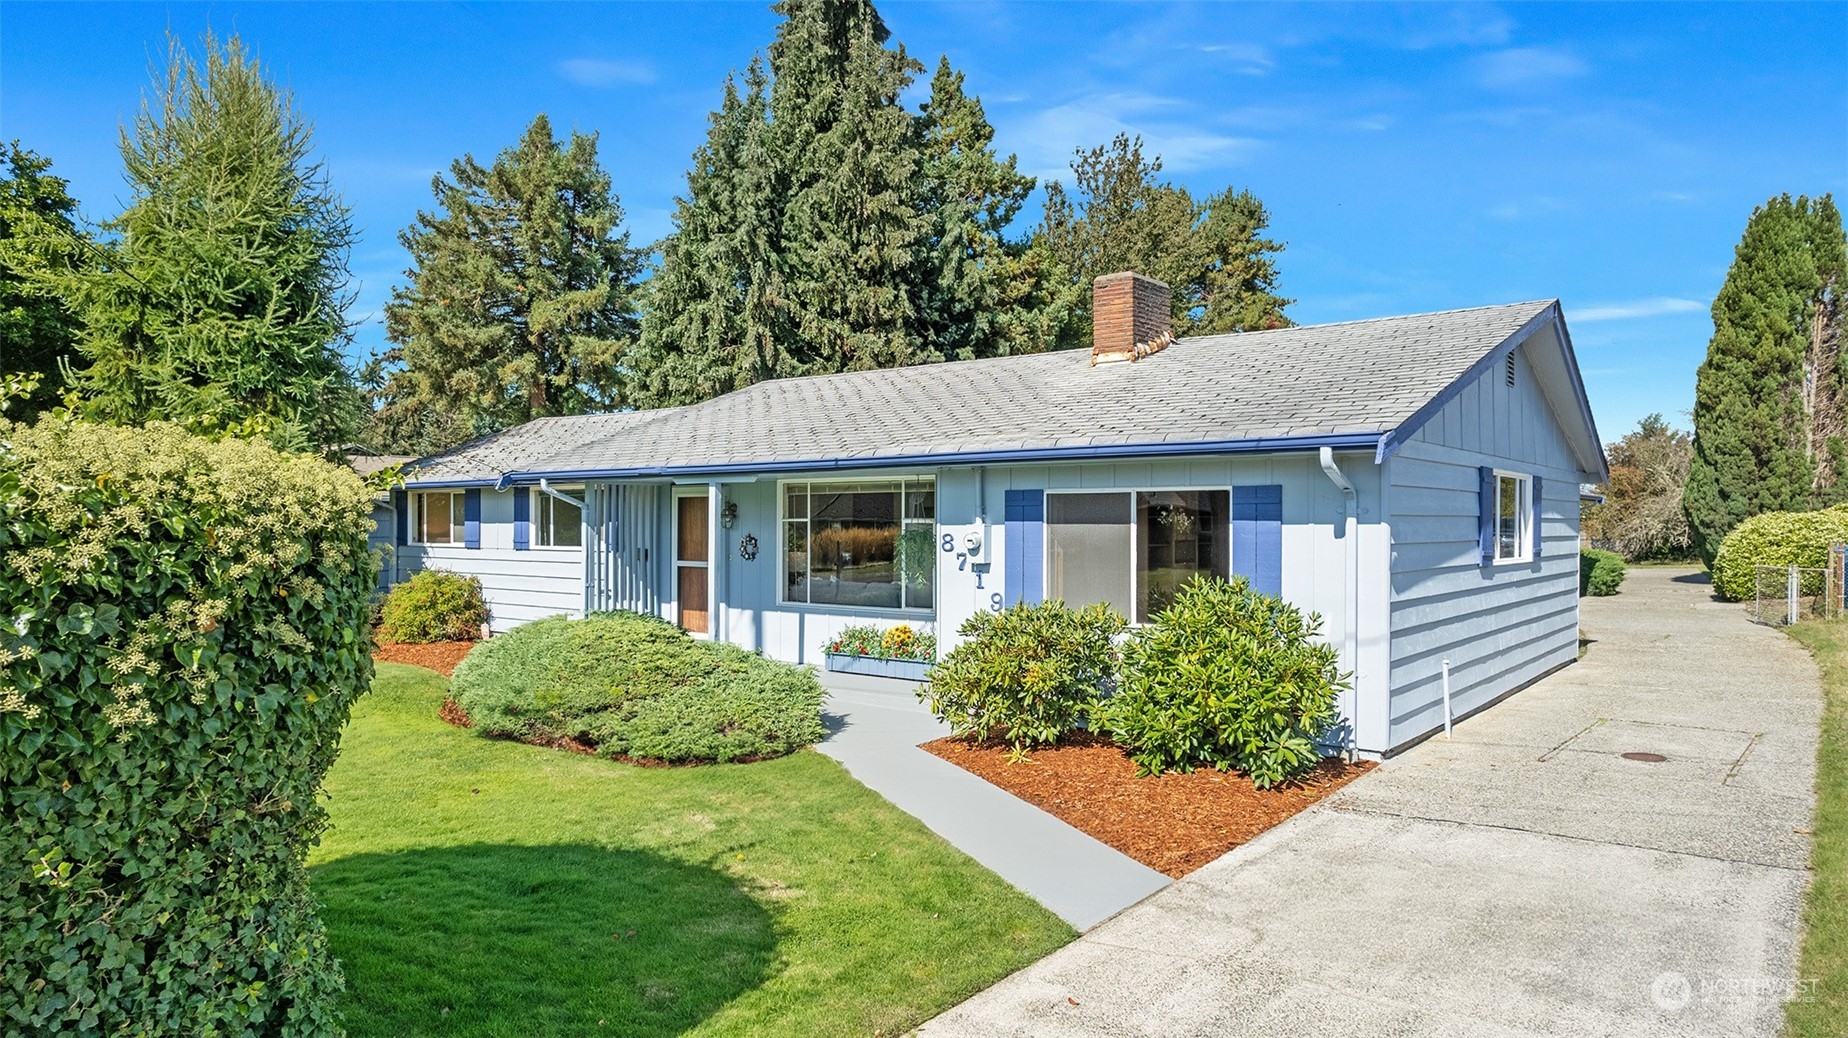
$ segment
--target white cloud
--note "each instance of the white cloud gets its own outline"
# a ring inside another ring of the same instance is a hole
[[[1029,115],[1002,136],[1010,148],[1017,149],[1023,171],[1044,181],[1055,179],[1070,181],[1070,164],[1075,150],[1107,144],[1118,132],[1143,136],[1145,157],[1161,156],[1165,175],[1176,175],[1244,160],[1264,145],[1258,138],[1202,131],[1199,122],[1187,118],[1178,100],[1145,94],[1106,94],[1082,98]]]
[[[1476,60],[1475,67],[1479,80],[1484,86],[1494,89],[1526,89],[1589,74],[1589,66],[1577,56],[1556,48],[1541,47],[1507,49],[1484,55]]]
[[[564,78],[581,86],[594,87],[608,87],[620,84],[644,84],[654,82],[657,77],[652,67],[644,62],[638,62],[581,58],[561,60],[556,67],[558,74]]]
[[[1576,323],[1625,320],[1703,311],[1707,305],[1695,300],[1670,297],[1651,297],[1567,311],[1569,320]]]
[[[1268,75],[1276,66],[1276,61],[1270,50],[1262,45],[1250,43],[1217,43],[1202,45],[1197,48],[1201,53],[1211,55],[1227,64],[1238,74],[1253,76]]]

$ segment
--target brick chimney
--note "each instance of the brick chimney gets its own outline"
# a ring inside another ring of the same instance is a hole
[[[1093,365],[1118,361],[1134,361],[1165,348],[1173,339],[1170,305],[1171,291],[1167,284],[1133,272],[1120,272],[1097,277],[1094,281],[1093,300]]]

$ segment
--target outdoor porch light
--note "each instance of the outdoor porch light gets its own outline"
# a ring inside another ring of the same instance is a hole
[[[737,504],[733,501],[727,501],[721,506],[720,517],[722,526],[726,529],[730,529],[736,521],[738,510]]]

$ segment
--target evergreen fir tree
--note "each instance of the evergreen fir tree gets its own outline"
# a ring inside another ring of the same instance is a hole
[[[915,294],[916,273],[928,250],[930,237],[917,127],[898,99],[922,67],[900,47],[888,48],[889,29],[867,0],[783,0],[774,7],[785,18],[771,47],[770,119],[773,159],[785,170],[781,257],[785,265],[786,306],[795,337],[780,353],[777,376],[882,368],[940,360],[944,355],[918,332],[925,321]]]
[[[99,261],[78,270],[47,274],[47,285],[64,297],[83,323],[76,345],[89,363],[77,380],[89,410],[108,420],[132,423],[157,418],[234,426],[254,420],[272,427],[278,441],[290,446],[330,448],[342,443],[358,419],[358,399],[340,352],[347,338],[346,256],[353,238],[347,211],[312,157],[312,129],[236,36],[220,42],[207,35],[202,63],[174,43],[164,78],[122,139],[121,148],[133,199],[126,211],[103,227],[114,235]]]
[[[924,318],[923,337],[950,358],[965,359],[1041,351],[1053,346],[1059,335],[1055,297],[1066,280],[1052,271],[1043,254],[1028,255],[1025,243],[1010,242],[1004,235],[1035,186],[1034,179],[1018,173],[1016,156],[998,157],[992,146],[995,134],[979,99],[964,92],[964,77],[943,57],[932,79],[930,99],[922,106],[919,118],[928,214],[932,217],[932,241],[919,280],[919,309]]]
[[[1767,511],[1808,509],[1840,500],[1848,361],[1842,354],[1842,277],[1848,263],[1841,216],[1829,196],[1814,200],[1784,195],[1770,200],[1753,212],[1713,308],[1714,332],[1696,382],[1694,450],[1684,501],[1695,549],[1710,565],[1727,533],[1742,519]]]
[[[409,285],[396,289],[386,311],[388,339],[395,345],[386,360],[403,365],[386,382],[384,407],[437,412],[456,421],[454,436],[483,433],[536,418],[607,410],[626,405],[624,370],[637,330],[637,286],[642,260],[622,228],[623,211],[597,156],[597,137],[574,132],[562,143],[542,113],[514,145],[485,167],[468,155],[452,163],[451,178],[432,181],[439,211],[422,213],[399,238],[414,260]],[[441,430],[440,423],[421,422],[416,428]]]
[[[768,121],[768,80],[760,61],[753,60],[744,76],[744,92],[728,77],[720,109],[712,114],[708,138],[695,153],[686,194],[676,201],[676,232],[661,243],[660,267],[651,281],[642,338],[647,380],[638,390],[642,402],[665,405],[689,403],[719,395],[777,375],[783,349],[793,338],[784,310],[780,245],[781,172],[771,160]]]
[[[82,360],[74,354],[79,322],[60,298],[47,289],[44,274],[78,269],[89,263],[91,243],[75,222],[76,202],[69,196],[67,181],[50,173],[51,162],[15,142],[0,148],[0,274],[0,375],[24,375],[37,379],[36,390],[7,407],[8,418],[29,421],[36,412],[54,401],[62,384],[61,367]]]

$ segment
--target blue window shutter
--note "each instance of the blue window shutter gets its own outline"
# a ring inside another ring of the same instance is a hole
[[[1480,563],[1485,566],[1493,563],[1495,558],[1495,522],[1497,489],[1495,471],[1487,465],[1479,468],[1480,485],[1479,504],[1479,539]]]
[[[469,549],[480,549],[481,524],[480,519],[481,510],[480,489],[469,489],[465,491],[464,528],[465,547]]]
[[[528,550],[530,546],[530,536],[531,524],[530,520],[531,502],[530,491],[525,488],[516,488],[513,492],[513,550]]]
[[[409,544],[408,534],[410,518],[409,514],[410,506],[409,494],[403,490],[394,490],[392,493],[394,510],[396,519],[395,544],[401,546]]]
[[[1532,554],[1535,559],[1541,559],[1543,550],[1543,509],[1542,478],[1537,474],[1531,477],[1531,520]]]
[[[1232,573],[1247,579],[1252,589],[1266,595],[1281,597],[1282,583],[1282,485],[1250,485],[1232,487]]]
[[[1004,532],[1006,549],[1004,584],[1006,601],[1010,604],[1021,602],[1038,605],[1042,600],[1044,581],[1044,492],[1040,490],[1008,490],[1005,495]]]

